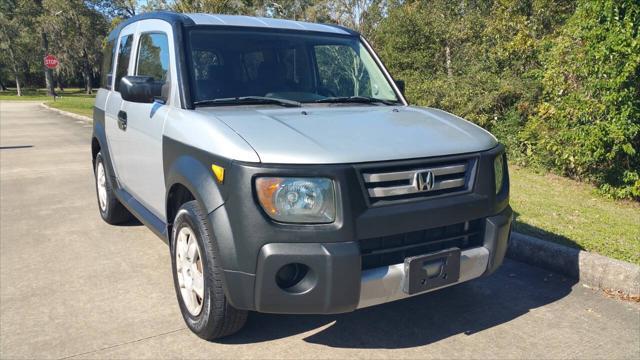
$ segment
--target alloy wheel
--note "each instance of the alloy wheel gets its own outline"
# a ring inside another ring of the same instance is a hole
[[[191,315],[196,316],[200,314],[204,300],[204,282],[203,265],[201,255],[196,236],[190,227],[186,226],[181,228],[177,236],[175,256],[177,277],[183,302]]]

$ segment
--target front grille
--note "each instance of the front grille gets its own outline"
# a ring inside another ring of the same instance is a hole
[[[476,158],[434,162],[417,165],[405,166],[389,166],[365,169],[362,174],[367,194],[371,203],[386,202],[398,200],[417,198],[427,198],[464,192],[471,188],[475,168]]]
[[[454,247],[465,249],[482,246],[483,242],[484,223],[481,218],[476,220],[419,231],[362,240],[359,241],[363,270],[396,264],[403,263],[405,258],[429,253]]]

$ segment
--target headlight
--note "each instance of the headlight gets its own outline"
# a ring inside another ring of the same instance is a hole
[[[260,204],[266,213],[273,219],[280,222],[297,223],[331,223],[335,221],[336,213],[336,205],[334,185],[332,180],[324,178],[295,178],[261,177],[255,180],[256,190]]]
[[[494,169],[495,189],[495,193],[498,194],[501,190],[503,185],[504,179],[504,154],[500,153],[494,160]]]

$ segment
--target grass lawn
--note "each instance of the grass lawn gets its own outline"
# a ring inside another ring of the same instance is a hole
[[[510,167],[511,189],[511,204],[516,214],[515,231],[600,254],[640,265],[640,204],[635,202],[616,201],[604,198],[596,193],[594,187],[555,175],[541,175],[525,168]]]
[[[55,102],[51,101],[45,102],[48,106],[62,110],[90,117],[92,117],[93,111],[93,107],[95,99],[94,96],[88,97],[78,97],[70,96],[68,97],[57,98]]]
[[[28,89],[23,92],[23,96],[17,97],[15,90],[0,92],[0,100],[35,101],[41,101],[52,107],[62,110],[86,116],[91,116],[93,112],[93,107],[95,96],[95,94],[90,95],[84,94],[84,89],[70,88],[62,92],[58,91],[58,96],[55,101],[50,97],[46,96],[46,89]]]

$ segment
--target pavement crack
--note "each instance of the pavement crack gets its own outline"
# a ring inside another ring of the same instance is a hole
[[[182,327],[182,328],[169,331],[162,333],[149,336],[121,343],[108,346],[98,349],[90,351],[78,353],[63,357],[57,359],[61,360],[68,359],[91,354],[100,352],[106,350],[113,349],[122,346],[135,343],[154,338],[186,330],[186,327]]]

